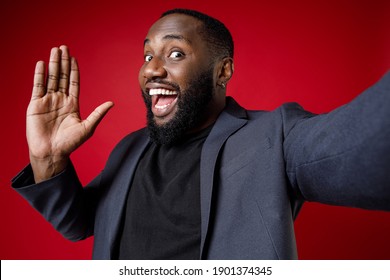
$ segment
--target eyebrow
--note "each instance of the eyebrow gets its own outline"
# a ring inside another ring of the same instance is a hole
[[[162,39],[163,41],[176,40],[183,41],[190,45],[191,45],[191,41],[185,37],[181,35],[177,34],[166,34]],[[150,39],[145,39],[144,41],[144,45],[150,43]]]

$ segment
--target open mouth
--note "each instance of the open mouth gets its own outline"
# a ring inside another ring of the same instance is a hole
[[[178,97],[178,93],[176,92],[177,91],[160,88],[155,88],[157,89],[151,89],[149,90],[149,94],[152,98],[152,111],[154,115],[154,116],[162,118],[170,114],[174,109],[177,102]]]

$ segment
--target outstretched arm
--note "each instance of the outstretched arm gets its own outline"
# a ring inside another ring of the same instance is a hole
[[[106,102],[97,107],[85,120],[80,119],[79,102],[79,71],[76,59],[70,56],[67,46],[62,46],[59,48],[52,48],[46,78],[45,63],[40,60],[36,65],[34,79],[34,83],[31,100],[27,110],[27,139],[29,148],[30,160],[36,184],[50,178],[63,171],[68,163],[70,154],[88,139],[93,133],[99,123],[113,105],[113,102]]]
[[[357,207],[390,211],[390,87],[390,71],[381,80],[349,103],[329,113],[311,117],[296,117],[303,112],[286,107],[283,114],[285,120],[297,118],[298,122],[292,123],[293,127],[289,129],[285,140],[284,147],[288,176],[295,190],[307,200],[336,205]]]

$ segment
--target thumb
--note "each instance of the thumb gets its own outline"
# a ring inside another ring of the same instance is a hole
[[[109,101],[102,104],[95,109],[83,122],[83,123],[88,134],[91,135],[93,133],[100,122],[106,114],[114,105],[114,103],[110,101]]]

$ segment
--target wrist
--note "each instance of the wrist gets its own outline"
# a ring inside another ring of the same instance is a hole
[[[34,157],[30,152],[30,161],[34,176],[35,184],[51,178],[62,172],[67,166],[69,162],[69,157],[55,156],[49,156],[44,158],[40,158]]]

